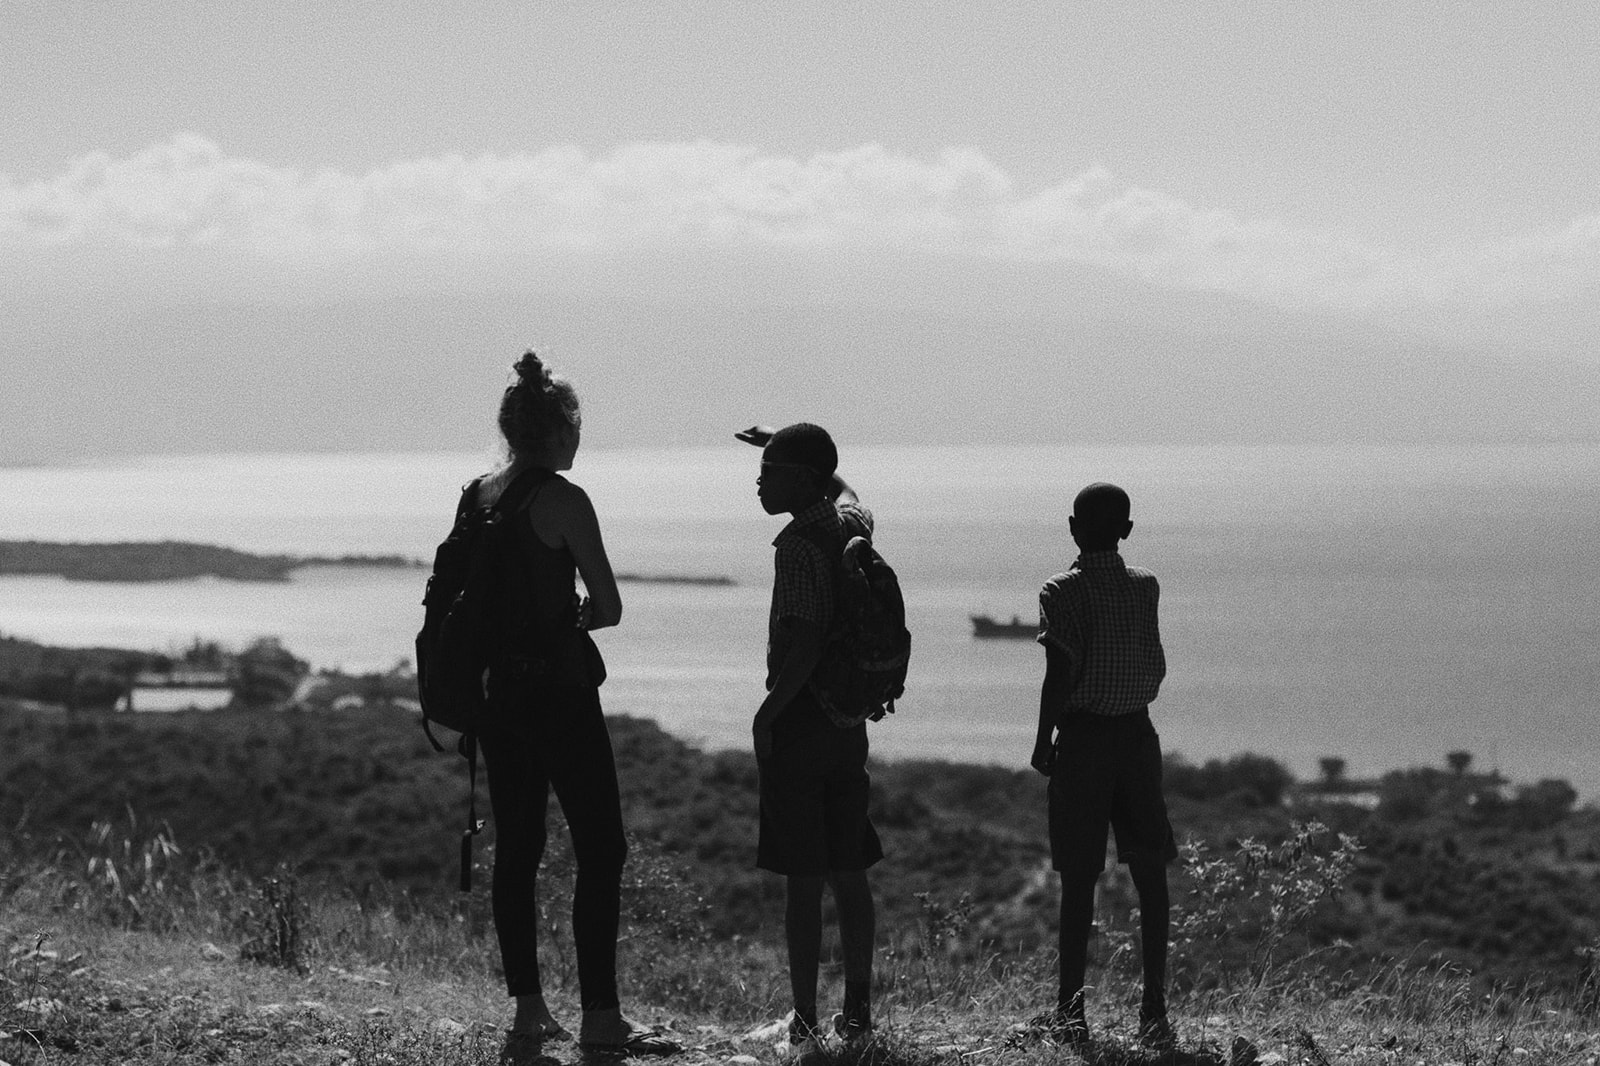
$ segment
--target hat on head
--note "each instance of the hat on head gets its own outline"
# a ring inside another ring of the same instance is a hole
[[[838,456],[836,447],[829,434],[822,427],[808,423],[796,423],[777,430],[765,446],[763,452],[763,461],[790,463],[811,467],[824,477],[831,477],[837,468]]]

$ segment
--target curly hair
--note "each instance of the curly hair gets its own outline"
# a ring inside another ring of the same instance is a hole
[[[512,367],[516,379],[504,390],[498,414],[498,427],[512,455],[540,450],[548,446],[552,438],[567,427],[578,429],[581,425],[581,412],[577,393],[569,381],[553,373],[534,351],[528,350]]]

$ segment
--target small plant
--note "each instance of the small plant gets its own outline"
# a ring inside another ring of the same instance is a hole
[[[264,878],[258,883],[257,900],[242,911],[238,922],[247,938],[240,948],[240,957],[246,960],[304,973],[308,970],[309,909],[301,893],[298,880],[292,872],[281,867],[276,875]]]
[[[1241,982],[1247,990],[1260,990],[1275,967],[1277,951],[1291,935],[1301,931],[1318,906],[1340,895],[1362,845],[1355,838],[1341,833],[1331,848],[1321,846],[1329,830],[1320,822],[1291,823],[1289,837],[1275,846],[1249,838],[1240,841],[1232,855],[1212,856],[1202,843],[1190,841],[1182,849],[1183,867],[1192,886],[1189,901],[1175,909],[1174,934],[1180,952],[1192,969],[1216,974],[1224,989]],[[1237,983],[1228,962],[1242,960],[1243,981]]]
[[[109,820],[94,820],[86,837],[62,841],[55,864],[58,869],[82,871],[67,884],[74,909],[92,912],[97,917],[128,928],[155,928],[163,925],[158,915],[168,901],[170,891],[189,874],[191,866],[165,822],[151,831],[142,826],[131,808],[122,827]]]
[[[1600,939],[1577,950],[1580,961],[1576,992],[1576,1009],[1582,1015],[1592,1017],[1600,1013]]]

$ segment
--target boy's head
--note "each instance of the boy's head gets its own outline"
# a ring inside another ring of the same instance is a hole
[[[757,494],[768,514],[797,511],[824,497],[837,465],[837,450],[827,430],[809,423],[796,423],[777,430],[763,448]]]
[[[1130,519],[1131,503],[1128,494],[1118,486],[1109,483],[1095,482],[1082,489],[1075,498],[1069,526],[1074,541],[1082,551],[1115,550],[1119,541],[1131,534],[1132,524]]]

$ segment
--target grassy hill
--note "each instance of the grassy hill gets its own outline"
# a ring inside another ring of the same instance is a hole
[[[0,725],[0,1061],[476,1063],[495,1061],[504,1017],[487,895],[492,834],[477,850],[480,874],[472,894],[455,893],[456,845],[466,808],[461,760],[432,752],[409,715],[371,711],[343,715],[227,712],[162,716],[4,713]],[[1173,997],[1186,1062],[1233,1062],[1235,1041],[1267,1062],[1506,1062],[1518,1046],[1540,1061],[1587,1062],[1595,1052],[1598,816],[1524,788],[1496,807],[1471,775],[1417,769],[1389,776],[1375,811],[1329,801],[1310,808],[1280,765],[1258,755],[1193,766],[1174,758],[1168,768],[1174,822],[1190,844],[1176,874]],[[1055,891],[1044,842],[1043,782],[1026,771],[909,761],[874,767],[874,812],[890,855],[872,874],[880,905],[877,998],[887,1034],[871,1062],[1070,1062],[1072,1054],[1024,1038],[1012,1028],[1053,998]],[[646,1020],[670,1023],[693,1048],[690,1062],[772,1059],[770,1024],[786,1010],[779,879],[753,870],[756,773],[747,753],[701,753],[643,720],[612,720],[633,852],[625,880],[623,962],[629,1004]],[[1116,869],[1103,881],[1095,945],[1094,1062],[1143,1061],[1130,1036],[1138,991],[1131,887]],[[553,997],[574,1020],[575,977],[567,937],[571,855],[557,830],[540,887]],[[830,962],[827,995],[837,997],[840,974]]]

